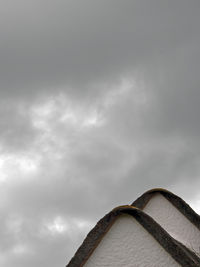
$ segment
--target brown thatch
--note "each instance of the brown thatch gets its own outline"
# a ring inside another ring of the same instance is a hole
[[[177,262],[182,266],[187,267],[200,267],[200,259],[191,251],[179,242],[173,238],[157,223],[148,215],[141,210],[132,206],[121,206],[116,208],[104,216],[97,224],[89,233],[83,243],[77,251],[74,256],[68,264],[67,267],[80,267],[84,265],[88,259],[115,221],[120,215],[125,214],[129,215],[133,217],[142,225],[145,230],[149,232],[153,237],[172,257]],[[136,203],[141,203],[140,201]]]
[[[159,193],[164,197],[174,206],[193,224],[200,230],[200,217],[185,201],[176,195],[169,191],[161,188],[154,188],[156,189],[152,189],[146,192],[138,198],[132,203],[132,206],[136,207],[143,210],[152,197]]]

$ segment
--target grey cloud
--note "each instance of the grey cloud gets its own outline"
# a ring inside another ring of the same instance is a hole
[[[13,12],[7,7],[7,16],[2,24],[2,37],[4,41],[1,49],[2,58],[1,79],[1,88],[4,93],[26,95],[34,94],[45,89],[54,93],[65,88],[73,88],[73,92],[77,90],[81,96],[86,93],[90,84],[107,80],[112,81],[118,79],[118,76],[131,71],[143,70],[147,64],[155,68],[159,60],[165,60],[198,32],[198,3],[194,2],[190,5],[185,1],[170,4],[154,2],[150,3],[146,1],[142,5],[135,2],[123,4],[119,1],[114,3],[102,1],[100,2],[82,1],[59,1],[55,3],[43,1],[42,4],[36,1],[32,6],[20,1],[21,5],[14,6],[17,12]],[[190,19],[186,19],[186,14]],[[8,29],[5,31],[6,24]]]
[[[9,151],[14,151],[16,150],[21,151],[25,150],[33,144],[37,135],[37,130],[32,127],[31,122],[29,111],[29,105],[14,99],[1,99],[0,104],[0,114],[1,118],[0,123],[0,130],[1,134],[0,138],[1,146],[2,153],[6,153]]]

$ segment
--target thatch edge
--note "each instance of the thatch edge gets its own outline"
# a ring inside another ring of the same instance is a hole
[[[182,266],[187,267],[200,267],[200,259],[191,251],[179,242],[173,238],[155,221],[148,215],[141,210],[132,206],[121,206],[114,209],[103,217],[97,224],[89,233],[71,260],[66,267],[81,267],[85,264],[88,259],[115,221],[120,215],[125,214],[129,215],[133,217],[143,226],[145,230],[149,232],[154,238],[172,257],[177,262]]]
[[[200,217],[184,200],[178,196],[171,192],[165,189],[161,188],[156,188],[149,190],[136,199],[131,205],[138,208],[143,210],[144,208],[150,200],[154,195],[159,193],[163,196],[175,207],[194,225],[200,230]]]

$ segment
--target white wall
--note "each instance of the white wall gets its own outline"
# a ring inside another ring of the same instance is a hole
[[[121,215],[116,221],[108,232],[101,241],[86,263],[85,263],[84,267],[170,267],[175,267],[180,266],[159,244],[134,218],[128,215]]]
[[[159,193],[157,193],[154,197],[153,196],[144,209],[144,211],[152,217],[172,236],[176,239],[180,241],[190,248],[198,252],[200,252],[200,231],[181,213],[166,199]]]

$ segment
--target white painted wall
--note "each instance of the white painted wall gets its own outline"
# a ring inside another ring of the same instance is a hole
[[[88,260],[83,267],[170,267],[175,267],[180,266],[159,244],[134,218],[128,215],[121,215],[112,226],[111,228],[101,241]]]
[[[144,213],[145,212],[151,216],[156,221],[172,236],[176,239],[183,243],[188,247],[194,250],[199,253],[200,251],[200,231],[181,213],[164,197],[159,193],[157,193],[154,197],[153,196],[144,209]]]

